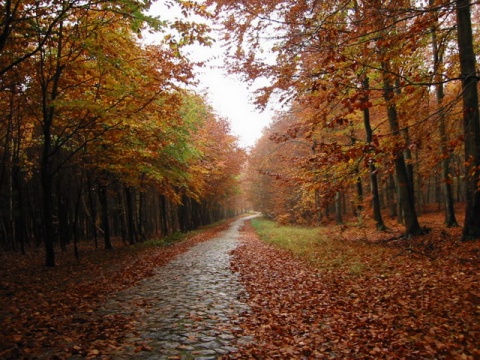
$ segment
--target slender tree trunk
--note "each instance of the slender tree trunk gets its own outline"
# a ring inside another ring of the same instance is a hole
[[[108,189],[106,185],[99,186],[99,200],[101,207],[102,221],[102,225],[104,233],[104,245],[105,249],[112,249],[112,245],[110,235],[109,211],[108,200]]]
[[[41,164],[42,201],[44,233],[45,252],[46,256],[45,261],[45,266],[50,267],[55,266],[54,231],[53,224],[53,215],[52,206],[53,200],[52,191],[53,193],[52,178],[50,168],[50,158],[51,138],[49,129],[49,126],[46,126],[44,132],[44,140]]]
[[[12,170],[14,187],[16,194],[17,201],[18,213],[17,221],[15,221],[15,236],[20,246],[21,255],[25,255],[25,243],[27,231],[27,223],[26,218],[27,210],[25,204],[24,185],[22,179],[22,175],[16,159],[16,163]]]
[[[448,138],[446,131],[445,114],[442,108],[444,96],[444,87],[442,82],[441,69],[443,62],[443,55],[438,45],[437,32],[435,26],[432,29],[432,49],[434,65],[434,80],[435,84],[437,105],[439,113],[439,124],[440,146],[442,159],[441,164],[442,170],[444,199],[445,203],[445,225],[448,227],[454,227],[459,226],[456,219],[454,208],[454,204],[453,193],[450,175],[450,160],[451,156],[448,152],[447,146]],[[434,6],[434,0],[430,0],[430,5]]]
[[[341,201],[341,194],[340,192],[336,192],[335,197],[335,214],[336,224],[343,224],[342,212]]]
[[[462,81],[463,111],[463,123],[464,137],[465,157],[466,169],[465,167],[466,203],[465,218],[462,239],[464,240],[480,238],[480,193],[478,184],[480,180],[480,125],[477,84],[479,79],[476,73],[476,60],[474,51],[470,10],[471,5],[469,0],[456,0],[457,32],[461,74]]]
[[[315,199],[315,211],[317,224],[320,225],[322,222],[322,212],[321,207],[320,194],[319,189],[315,189],[314,191]]]
[[[133,200],[134,194],[132,194],[132,190],[127,185],[125,188],[126,199],[127,211],[127,222],[128,234],[129,244],[132,245],[137,242],[137,234],[135,226],[135,218],[134,205]]]
[[[54,238],[55,235],[53,223],[53,179],[54,173],[53,169],[52,134],[53,123],[55,116],[55,107],[52,103],[56,100],[59,93],[59,83],[64,67],[61,62],[63,43],[63,23],[60,21],[58,35],[59,33],[56,57],[55,72],[50,78],[48,75],[48,67],[45,63],[45,58],[43,53],[40,57],[40,69],[42,100],[42,125],[43,145],[40,163],[40,170],[42,194],[42,201],[45,251],[45,266],[50,267],[55,266],[55,261]]]
[[[98,242],[97,221],[97,207],[94,194],[92,190],[93,186],[92,183],[91,178],[92,177],[88,176],[87,183],[88,191],[88,195],[90,206],[91,219],[92,225],[92,229],[94,240],[95,247],[97,250],[98,246]]]
[[[13,124],[14,102],[14,95],[15,91],[11,91],[9,104],[10,108],[5,119],[6,125],[3,129],[6,130],[4,135],[4,146],[2,159],[2,165],[0,173],[0,195],[3,201],[0,204],[1,219],[3,224],[3,231],[2,237],[4,241],[5,249],[10,249],[15,250],[16,246],[13,215],[14,211],[13,172],[14,159],[13,138]],[[12,84],[12,88],[14,88],[15,84]]]
[[[357,217],[361,216],[362,212],[364,209],[363,202],[364,196],[362,180],[359,174],[359,172],[358,168],[355,169],[356,179],[356,192],[357,194],[354,206],[354,210],[355,214]]]
[[[395,181],[392,174],[389,174],[386,181],[385,188],[386,195],[387,199],[387,205],[389,209],[389,214],[392,219],[396,217],[400,218],[399,219],[398,222],[402,223],[403,221],[400,220],[401,216],[401,213],[399,216],[397,209],[397,202],[398,202],[396,189],[395,185]]]
[[[78,261],[79,258],[78,243],[78,223],[82,193],[83,179],[81,178],[77,195],[77,199],[76,200],[74,213],[73,228],[73,232],[74,252],[75,257]]]
[[[413,188],[409,178],[406,163],[403,152],[398,152],[395,157],[394,163],[395,165],[395,172],[397,180],[398,191],[400,204],[402,209],[405,222],[405,236],[413,236],[422,234],[422,230],[418,222],[414,200]],[[388,64],[382,63],[384,87],[384,96],[387,106],[387,115],[391,132],[392,132],[393,136],[400,136],[400,129],[396,107],[393,101],[394,93],[391,80],[389,78]]]
[[[404,160],[405,164],[407,177],[408,194],[411,203],[416,204],[415,189],[415,175],[413,163],[413,159],[410,147],[411,142],[408,127],[400,128],[400,133],[403,138],[405,143],[405,147],[403,153]],[[395,94],[401,95],[401,91],[400,82],[397,76],[395,79]],[[396,107],[395,107],[397,122],[398,123],[399,114]]]
[[[145,214],[146,200],[145,191],[140,190],[139,193],[138,215],[137,220],[137,230],[140,241],[142,241],[146,240],[146,233],[147,223]],[[151,215],[152,217],[156,215],[155,214],[154,211]]]
[[[169,233],[168,219],[167,212],[168,211],[166,201],[167,201],[165,196],[163,195],[159,195],[160,209],[160,213],[161,219],[160,223],[161,233],[162,236],[167,236]]]
[[[416,205],[415,188],[415,177],[414,172],[413,159],[411,151],[409,147],[410,143],[410,137],[409,132],[407,128],[402,128],[401,131],[402,136],[405,142],[406,148],[403,155],[404,159],[407,177],[408,196],[410,197],[410,202]],[[398,120],[398,114],[397,117]]]
[[[355,217],[360,217],[363,210],[363,188],[362,181],[360,175],[359,168],[358,163],[354,170],[356,178],[355,184],[356,192],[356,197],[353,203],[353,212]],[[351,134],[350,135],[352,148],[356,145],[356,140],[352,121],[350,123],[350,130]]]
[[[66,251],[67,244],[71,243],[70,242],[71,232],[71,228],[69,218],[69,205],[63,190],[62,188],[65,182],[58,175],[56,178],[56,188],[57,210],[55,215],[56,221],[56,228],[57,241],[60,245],[62,251]]]
[[[380,204],[378,183],[377,176],[377,170],[373,158],[369,162],[369,168],[371,189],[372,201],[373,212],[377,230],[385,231],[387,229],[384,223],[381,212],[381,208]],[[365,107],[363,111],[363,116],[364,126],[366,134],[366,143],[373,147],[373,131],[371,127],[370,119],[370,115],[369,108]],[[368,94],[369,88],[369,80],[367,76],[363,80],[363,86],[365,93],[364,98],[364,102],[367,103],[369,102],[369,98]]]

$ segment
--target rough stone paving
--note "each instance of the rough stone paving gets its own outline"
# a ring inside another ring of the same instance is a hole
[[[189,359],[202,360],[217,359],[226,354],[236,351],[238,345],[250,342],[254,339],[247,336],[235,335],[241,333],[235,320],[241,313],[250,311],[248,306],[240,300],[246,293],[236,274],[230,269],[230,252],[237,246],[240,227],[247,218],[241,218],[232,223],[231,227],[214,238],[193,247],[165,266],[158,268],[154,276],[143,281],[139,285],[121,292],[106,305],[105,312],[134,314],[136,321],[136,333],[127,339],[128,346],[121,352],[112,355],[113,360],[134,359]]]

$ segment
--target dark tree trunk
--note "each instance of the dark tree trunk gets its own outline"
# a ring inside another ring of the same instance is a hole
[[[42,155],[41,177],[42,193],[42,201],[44,233],[43,232],[45,247],[45,252],[46,256],[45,261],[45,266],[50,267],[55,266],[54,231],[53,224],[53,213],[52,206],[53,200],[52,191],[53,193],[52,178],[50,168],[50,163],[49,159],[50,155],[50,148],[51,140],[49,131],[44,132],[44,147]]]
[[[422,234],[422,230],[418,222],[415,206],[413,190],[413,184],[411,184],[403,151],[399,151],[395,156],[394,164],[400,205],[402,210],[405,223],[405,236],[413,236]],[[399,137],[400,136],[400,129],[396,107],[393,101],[394,93],[391,80],[389,78],[388,64],[382,62],[382,68],[384,71],[384,85],[384,96],[387,106],[387,113],[390,129],[393,135]]]
[[[432,29],[432,49],[434,65],[434,78],[436,93],[436,97],[439,114],[439,125],[440,147],[442,159],[441,163],[442,169],[444,199],[445,203],[445,225],[448,227],[454,227],[459,226],[456,219],[454,208],[454,204],[453,193],[450,175],[450,160],[451,156],[448,152],[447,146],[448,138],[446,131],[445,117],[445,113],[442,108],[444,96],[444,88],[440,71],[443,60],[442,50],[438,46],[437,32],[435,26]],[[430,0],[430,5],[434,7],[434,0]],[[438,21],[436,23],[437,26]]]
[[[373,159],[369,159],[369,168],[371,189],[372,201],[373,212],[377,230],[385,231],[387,229],[382,218],[379,194],[377,175],[377,170]],[[363,114],[364,126],[366,134],[366,141],[369,146],[373,146],[373,131],[371,127],[370,118],[370,112],[368,107],[364,107]],[[369,80],[366,76],[363,81],[363,86],[365,93],[364,98],[364,102],[367,103],[369,102],[369,98],[368,94],[369,88]]]
[[[90,212],[92,227],[92,231],[94,239],[95,248],[97,249],[98,247],[98,242],[97,221],[97,206],[94,195],[92,182],[90,176],[88,176],[87,183],[88,191],[88,195],[90,206]]]
[[[51,77],[46,76],[48,66],[45,63],[45,59],[42,55],[40,58],[40,66],[42,105],[42,127],[43,145],[40,163],[40,170],[42,194],[43,223],[44,227],[45,260],[45,266],[50,267],[55,266],[54,232],[53,219],[53,180],[54,175],[53,164],[53,154],[52,133],[53,123],[55,116],[55,107],[52,103],[56,100],[59,93],[59,83],[64,67],[61,62],[63,43],[63,33],[62,35],[63,25],[61,21],[59,26],[55,70]]]
[[[340,192],[336,192],[335,197],[335,216],[336,224],[343,224],[342,212],[341,199],[341,194]]]
[[[480,126],[477,85],[479,78],[476,73],[476,60],[474,51],[470,10],[471,5],[469,0],[456,0],[457,32],[462,83],[463,109],[463,123],[465,155],[465,175],[466,189],[465,193],[466,199],[466,205],[464,226],[462,238],[464,240],[480,238],[480,193],[478,184],[480,180]]]
[[[57,176],[56,186],[57,190],[56,196],[57,200],[57,211],[55,215],[56,223],[56,232],[58,241],[61,247],[61,251],[66,251],[66,246],[70,243],[71,237],[71,224],[69,220],[69,207],[68,200],[64,194],[62,187],[64,183],[61,178]]]
[[[389,214],[392,219],[396,217],[402,217],[400,216],[402,215],[398,216],[397,205],[398,200],[396,198],[396,192],[395,181],[392,175],[393,174],[389,174],[386,180],[385,190],[386,190],[387,201],[389,210]],[[403,222],[401,221],[399,220],[399,222]]]
[[[315,199],[315,212],[317,225],[320,225],[322,222],[322,212],[321,207],[320,194],[319,189],[315,189],[314,191]]]
[[[104,245],[105,249],[112,249],[112,245],[110,235],[109,211],[108,200],[108,191],[107,186],[99,186],[99,200],[101,207],[102,221],[102,225],[104,233]]]
[[[135,219],[134,202],[133,197],[134,199],[134,194],[132,194],[132,192],[131,188],[127,187],[125,187],[126,200],[127,210],[127,222],[128,234],[129,244],[132,245],[137,242],[137,233],[135,225]]]
[[[355,171],[357,177],[356,180],[356,186],[357,198],[356,198],[354,210],[357,217],[361,215],[362,211],[364,210],[363,203],[364,194],[363,193],[363,186],[361,178],[359,175],[359,172],[358,167]]]
[[[168,215],[167,212],[168,211],[166,202],[167,200],[165,196],[163,195],[159,195],[160,208],[161,222],[161,232],[162,236],[166,236],[169,235]]]
[[[78,243],[78,223],[82,193],[82,187],[83,185],[81,180],[79,187],[75,204],[74,218],[73,223],[73,233],[74,253],[75,257],[78,261],[79,258]]]
[[[17,220],[15,223],[15,236],[20,246],[21,255],[25,255],[25,245],[27,230],[27,224],[26,217],[27,209],[25,205],[25,198],[21,171],[16,164],[12,170],[13,174],[13,179],[16,195],[17,193],[17,206],[19,210]]]
[[[137,231],[139,239],[142,241],[146,240],[146,222],[147,224],[145,213],[146,202],[145,199],[146,198],[144,190],[140,190],[139,193],[138,215],[137,218]],[[155,216],[155,212],[152,212],[151,216]]]

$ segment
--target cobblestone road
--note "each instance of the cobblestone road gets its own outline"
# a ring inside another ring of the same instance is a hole
[[[231,227],[211,240],[196,245],[165,266],[158,268],[154,276],[143,281],[139,285],[121,292],[107,304],[105,311],[109,313],[120,313],[135,314],[138,335],[132,335],[126,340],[130,345],[121,353],[112,356],[113,360],[134,359],[171,359],[191,359],[200,360],[217,359],[223,355],[236,350],[236,346],[253,340],[248,337],[235,335],[239,329],[235,323],[235,318],[243,312],[249,311],[248,306],[240,300],[245,292],[236,274],[231,271],[229,253],[238,245],[239,229],[248,217],[239,219],[232,223]]]

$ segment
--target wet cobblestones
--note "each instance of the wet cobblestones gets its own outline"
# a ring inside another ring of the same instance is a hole
[[[198,244],[166,265],[157,269],[154,276],[143,281],[139,285],[121,292],[113,299],[109,301],[105,309],[105,313],[116,313],[135,314],[137,335],[132,335],[127,338],[125,349],[120,353],[112,355],[112,359],[117,360],[129,359],[170,360],[181,359],[210,360],[217,359],[228,353],[236,351],[238,345],[252,341],[251,337],[236,335],[240,333],[236,318],[241,314],[249,311],[248,306],[240,300],[245,295],[245,291],[237,276],[230,268],[230,252],[237,246],[240,227],[247,218],[241,218],[232,223],[231,227],[211,240]]]

